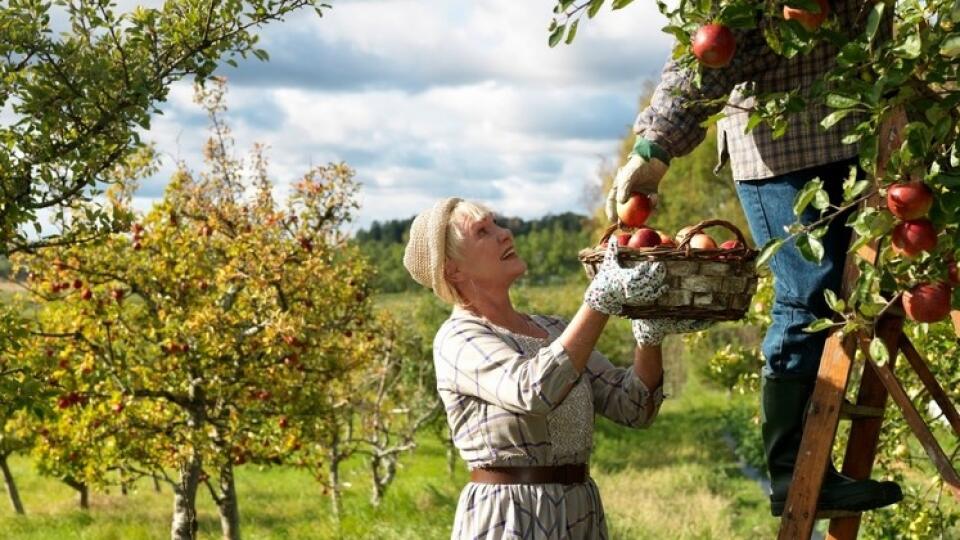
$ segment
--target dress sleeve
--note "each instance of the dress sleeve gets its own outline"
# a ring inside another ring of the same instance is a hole
[[[511,412],[544,415],[560,403],[580,376],[562,345],[556,341],[541,349],[532,357],[524,356],[518,344],[511,344],[491,328],[476,320],[461,318],[451,318],[442,325],[434,341],[434,357],[438,389],[479,398]]]
[[[595,412],[623,425],[640,428],[649,426],[655,418],[663,400],[662,385],[653,390],[649,389],[635,373],[632,366],[624,367],[614,366],[600,351],[594,350],[589,358],[584,375],[588,377],[591,384]],[[568,323],[559,317],[544,317],[545,325],[554,332],[561,333]],[[648,414],[647,407],[652,399],[654,406]]]
[[[594,351],[589,358],[585,373],[590,379],[593,395],[595,411],[617,423],[630,427],[641,428],[649,426],[658,414],[660,406],[664,398],[661,385],[651,391],[637,376],[632,367],[616,367],[601,353]],[[653,407],[648,411],[648,405],[652,399]]]
[[[660,81],[653,94],[649,106],[638,115],[634,124],[634,131],[638,137],[653,141],[672,157],[683,156],[690,152],[704,139],[707,129],[699,125],[710,116],[720,111],[726,103],[726,98],[736,85],[770,69],[783,59],[768,46],[759,30],[752,29],[748,31],[734,31],[737,43],[736,54],[728,66],[718,69],[700,68],[701,82],[699,86],[695,83],[697,71],[684,66],[671,58],[663,68]]]

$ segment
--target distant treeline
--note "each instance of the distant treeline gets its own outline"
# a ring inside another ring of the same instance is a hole
[[[497,216],[496,221],[513,232],[517,251],[528,264],[528,270],[522,281],[528,284],[544,284],[562,282],[573,278],[582,272],[576,253],[589,245],[591,232],[594,228],[588,217],[570,212],[529,220],[517,217]],[[375,221],[371,226],[356,233],[355,239],[365,254],[373,261],[377,268],[377,277],[374,283],[380,292],[398,292],[415,289],[419,287],[409,276],[402,264],[403,251],[413,218],[381,222]]]

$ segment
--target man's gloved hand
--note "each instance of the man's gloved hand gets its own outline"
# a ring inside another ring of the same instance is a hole
[[[621,268],[617,259],[618,246],[615,239],[607,244],[608,246],[604,260],[585,293],[584,302],[596,311],[610,315],[618,314],[627,300],[649,302],[659,297],[667,288],[663,282],[667,272],[661,262],[642,262],[631,268]]]
[[[670,157],[667,152],[654,143],[645,139],[639,138],[636,142],[627,162],[618,170],[612,187],[607,197],[606,206],[606,213],[608,218],[612,223],[617,221],[616,205],[627,201],[632,193],[656,194],[659,184],[669,165]]]
[[[632,323],[633,333],[638,345],[660,345],[666,336],[670,334],[687,333],[700,331],[706,329],[716,321],[702,320],[651,319],[635,319]]]

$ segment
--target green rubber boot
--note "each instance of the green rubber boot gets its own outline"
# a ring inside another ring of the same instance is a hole
[[[802,436],[804,416],[816,379],[783,377],[777,378],[764,377],[761,386],[761,430],[771,486],[770,503],[773,516],[782,516]],[[818,510],[842,510],[859,512],[882,507],[900,501],[903,497],[900,486],[893,481],[855,480],[838,473],[831,462],[827,469],[817,506]]]

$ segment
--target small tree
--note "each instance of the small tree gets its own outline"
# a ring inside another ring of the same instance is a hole
[[[367,341],[353,338],[368,334],[371,309],[367,283],[369,268],[339,230],[355,209],[353,173],[345,164],[316,167],[295,185],[284,209],[275,204],[263,154],[257,148],[248,167],[231,156],[232,146],[228,128],[222,123],[224,85],[218,81],[212,87],[198,90],[198,99],[210,114],[214,132],[204,151],[210,170],[198,176],[181,167],[172,180],[162,201],[141,220],[133,220],[130,234],[112,234],[96,241],[16,258],[34,273],[29,287],[42,303],[42,335],[60,340],[61,354],[68,360],[56,380],[61,392],[55,399],[69,402],[59,423],[69,427],[65,445],[51,440],[48,453],[63,450],[105,429],[128,442],[115,443],[116,456],[96,455],[97,467],[81,467],[93,481],[101,481],[110,468],[162,477],[174,488],[173,538],[195,538],[197,526],[195,504],[197,486],[204,483],[217,501],[226,538],[239,538],[239,515],[233,479],[234,467],[248,462],[275,463],[291,462],[300,446],[322,438],[329,428],[322,422],[338,398],[330,390],[370,356]],[[113,194],[120,214],[132,190],[128,185]],[[177,477],[166,476],[170,467],[178,471]]]

